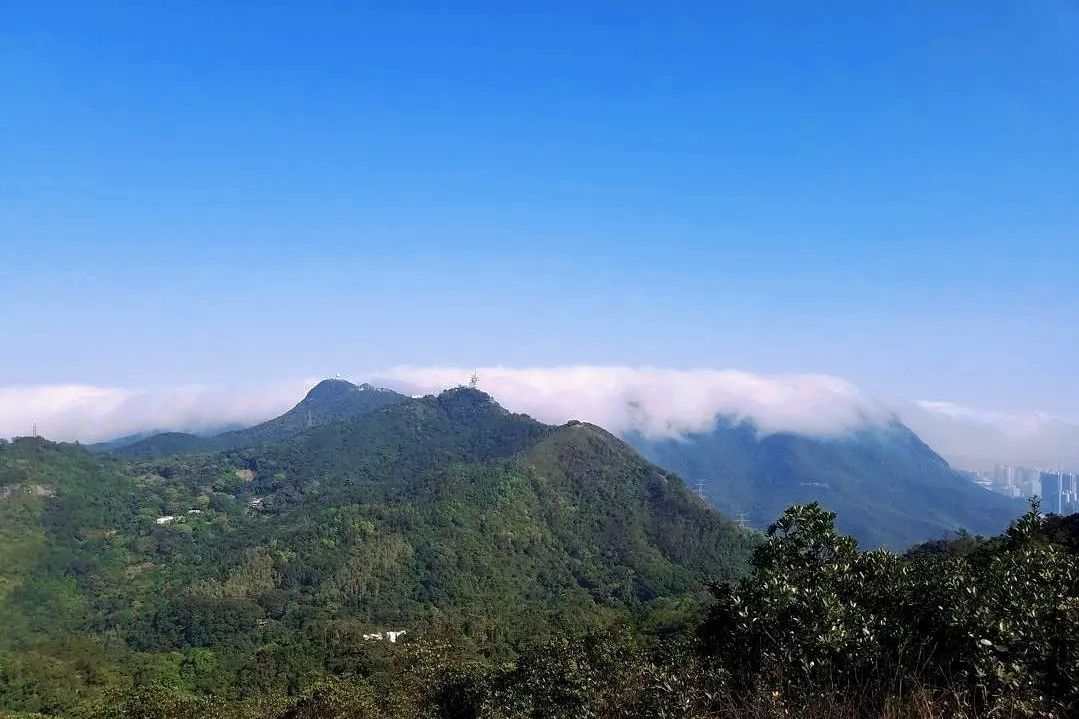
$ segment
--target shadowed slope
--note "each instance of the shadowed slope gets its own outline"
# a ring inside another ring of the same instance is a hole
[[[690,480],[703,482],[709,500],[723,511],[733,514],[745,512],[753,526],[764,526],[776,519],[789,504],[816,501],[839,514],[839,528],[868,546],[887,546],[895,550],[963,528],[983,535],[997,533],[1023,511],[1023,503],[983,490],[956,472],[912,432],[897,421],[883,427],[868,427],[840,438],[818,438],[784,432],[761,436],[751,423],[736,423],[720,418],[712,432],[692,434],[682,439],[650,440],[638,435],[627,438],[650,460]]]

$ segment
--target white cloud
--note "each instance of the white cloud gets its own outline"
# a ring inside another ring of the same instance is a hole
[[[617,433],[636,430],[650,436],[669,436],[710,429],[719,414],[752,419],[765,432],[788,431],[825,435],[839,435],[867,422],[885,419],[889,414],[881,405],[849,383],[834,377],[814,375],[759,376],[740,371],[643,369],[583,366],[558,368],[480,368],[480,386],[509,409],[530,414],[546,422],[559,423],[571,419],[587,420]],[[419,368],[401,367],[382,373],[373,382],[410,391],[435,391],[465,382],[473,370],[461,368]]]
[[[866,423],[881,423],[896,414],[942,456],[959,467],[980,468],[999,462],[1032,465],[1064,463],[1079,470],[1079,421],[1036,413],[1012,414],[969,408],[950,403],[873,397],[840,378],[816,375],[763,376],[733,371],[578,366],[558,368],[479,368],[480,386],[510,410],[527,413],[550,424],[576,419],[592,422],[620,434],[634,429],[650,436],[671,436],[710,429],[718,414],[753,420],[765,432],[788,431],[824,436],[837,436]],[[275,383],[264,387],[185,387],[151,390],[78,386],[0,388],[0,436],[27,435],[36,421],[41,435],[60,440],[98,441],[149,429],[199,430],[233,423],[254,424],[282,413],[296,403],[316,381],[309,379]],[[350,378],[414,394],[431,392],[466,383],[473,369],[401,367],[376,373],[358,373]]]
[[[285,383],[279,386],[258,389],[216,388],[200,386],[138,390],[77,385],[32,387],[0,387],[0,436],[30,435],[36,423],[39,434],[54,440],[93,442],[151,429],[163,429],[196,431],[232,423],[254,424],[287,410],[313,383],[309,381]]]

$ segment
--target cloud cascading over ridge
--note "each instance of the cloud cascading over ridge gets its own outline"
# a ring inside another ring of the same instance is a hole
[[[643,368],[578,366],[557,368],[479,368],[479,386],[507,408],[555,425],[573,418],[595,423],[619,434],[637,430],[648,437],[673,436],[710,429],[718,415],[752,420],[764,433],[787,431],[818,436],[838,436],[869,423],[882,423],[896,415],[948,460],[961,467],[984,468],[998,461],[1035,466],[1061,463],[1079,469],[1079,422],[1035,413],[1013,414],[972,409],[945,402],[915,402],[894,398],[883,401],[838,378],[819,375],[762,376],[735,370],[674,370]],[[35,422],[41,435],[58,440],[98,441],[148,430],[200,431],[232,424],[254,424],[280,414],[298,402],[317,380],[306,379],[245,388],[186,387],[150,390],[80,386],[0,388],[0,436],[27,435]],[[468,382],[472,369],[445,367],[400,367],[380,372],[357,372],[350,378],[414,395],[432,393]]]
[[[885,409],[847,382],[828,376],[802,375],[765,377],[739,371],[642,369],[582,366],[561,368],[480,368],[480,387],[509,409],[555,424],[574,419],[592,422],[617,433],[635,430],[650,436],[671,436],[710,429],[718,413],[752,420],[765,432],[788,431],[832,436],[887,415]],[[311,379],[251,390],[186,387],[157,390],[135,390],[81,386],[0,388],[0,436],[28,434],[34,421],[44,436],[67,440],[95,441],[152,429],[195,430],[235,423],[257,423],[283,412],[296,403],[314,383]],[[404,367],[358,377],[410,394],[432,393],[468,382],[472,369]]]
[[[818,375],[761,376],[735,370],[671,370],[644,368],[578,366],[559,368],[479,368],[480,386],[510,410],[524,412],[551,424],[573,419],[588,421],[618,433],[637,431],[648,436],[673,436],[711,429],[718,414],[753,420],[764,432],[788,431],[817,435],[839,435],[868,422],[882,421],[890,415],[884,407],[842,379]],[[416,368],[402,367],[380,374],[373,382],[413,393],[435,391],[466,382],[472,371],[461,368]]]
[[[711,429],[718,414],[753,421],[765,433],[787,431],[818,436],[838,436],[867,424],[881,424],[897,416],[943,457],[961,468],[985,469],[999,462],[1031,466],[1054,466],[1061,464],[1079,470],[1079,419],[1052,417],[1040,412],[1011,413],[970,408],[950,403],[876,397],[839,378],[819,375],[764,376],[733,370],[674,370],[584,366],[580,367],[521,369],[507,368],[479,368],[480,386],[511,410],[528,413],[546,422],[557,423],[574,418],[589,421],[619,433],[636,430],[647,436],[673,436]],[[462,368],[403,368],[383,373],[376,382],[414,393],[433,391],[463,383],[473,371]]]

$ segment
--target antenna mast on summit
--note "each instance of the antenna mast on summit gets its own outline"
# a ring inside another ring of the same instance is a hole
[[[477,389],[479,381],[478,368],[476,368],[470,379],[469,386],[473,389]]]
[[[704,480],[698,480],[696,484],[695,493],[699,498],[704,499]]]

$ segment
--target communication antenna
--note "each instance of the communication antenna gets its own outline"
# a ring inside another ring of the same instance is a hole
[[[32,435],[35,439],[38,435],[36,422],[34,422],[32,427]]]
[[[477,389],[479,381],[478,368],[476,368],[470,379],[469,386],[473,389]]]
[[[699,498],[704,499],[705,495],[704,490],[704,480],[697,480],[694,492]]]
[[[748,528],[748,520],[746,514],[740,512],[735,520],[735,524],[737,524],[740,529],[744,530]]]

